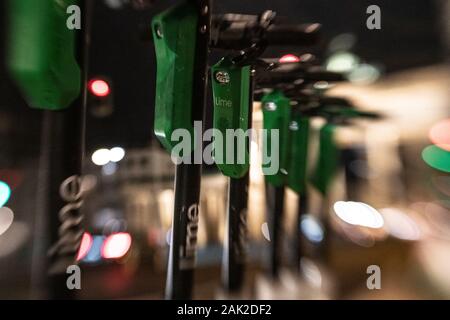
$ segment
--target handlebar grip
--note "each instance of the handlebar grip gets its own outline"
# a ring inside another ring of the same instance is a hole
[[[266,33],[266,38],[269,45],[274,46],[306,46],[313,45],[317,43],[320,37],[321,25],[317,23],[312,24],[294,25],[293,24],[279,25],[271,25],[268,29]]]

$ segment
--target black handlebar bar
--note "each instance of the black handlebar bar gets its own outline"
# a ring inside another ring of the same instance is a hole
[[[223,15],[217,15],[213,17],[212,24],[212,32],[211,47],[219,49],[232,49],[239,50],[247,48],[258,42],[264,41],[270,46],[307,46],[315,44],[319,39],[321,25],[317,23],[297,25],[295,24],[279,24],[273,23],[267,26],[261,25],[261,17],[256,15],[227,14]]]

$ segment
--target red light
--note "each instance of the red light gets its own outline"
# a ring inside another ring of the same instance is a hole
[[[85,232],[83,235],[80,246],[78,252],[76,260],[79,261],[85,258],[86,256],[89,252],[92,246],[93,242],[93,238],[89,233]]]
[[[286,54],[279,59],[279,63],[296,63],[301,61],[301,60],[298,56],[291,54]]]
[[[106,81],[98,79],[96,80],[92,80],[89,84],[89,88],[93,95],[100,97],[105,97],[109,95],[110,93],[110,88],[109,84]]]
[[[132,241],[131,235],[127,233],[117,233],[111,235],[107,237],[103,244],[101,251],[102,257],[105,259],[117,259],[121,258],[127,254],[130,249]]]
[[[434,144],[440,148],[446,150],[446,151],[450,151],[450,119],[446,119],[437,123],[430,129],[429,134],[429,138],[433,144]]]

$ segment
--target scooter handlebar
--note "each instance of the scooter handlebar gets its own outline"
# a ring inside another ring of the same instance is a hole
[[[254,21],[249,20],[245,21],[237,20],[225,21],[221,21],[221,18],[216,18],[213,24],[213,28],[211,46],[218,49],[233,49],[238,50],[247,48],[260,41],[266,41],[267,46],[308,46],[313,45],[318,42],[320,34],[321,25],[316,23],[312,24],[304,24],[300,25],[292,24],[273,24],[266,29],[262,28]]]

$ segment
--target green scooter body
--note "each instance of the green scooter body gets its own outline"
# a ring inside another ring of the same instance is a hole
[[[195,57],[195,51],[197,36],[198,11],[193,1],[185,1],[154,17],[152,24],[154,43],[156,52],[157,66],[155,113],[155,119],[154,126],[155,134],[167,151],[171,152],[178,141],[172,141],[172,135],[176,129],[187,129],[192,137],[191,144],[193,151],[195,143],[192,109],[199,106],[192,106],[192,98]]]
[[[291,146],[289,157],[288,182],[288,187],[299,194],[304,194],[306,189],[306,179],[307,165],[308,147],[310,124],[310,119],[297,112],[293,112],[291,116],[291,121],[289,125]]]
[[[241,178],[249,171],[249,142],[250,138],[248,134],[249,120],[250,96],[250,66],[236,66],[230,58],[225,57],[211,68],[214,105],[213,127],[214,131],[213,138],[214,157],[219,170],[226,176],[233,178]]]
[[[312,185],[324,195],[328,194],[329,187],[337,172],[339,161],[339,150],[335,140],[335,135],[336,125],[327,123],[320,129],[319,138],[320,139],[319,146],[319,151],[317,165],[311,178]]]
[[[70,30],[67,25],[70,15],[67,11],[68,7],[77,4],[78,0],[10,0],[8,4],[9,14],[9,29],[7,67],[13,79],[19,88],[28,104],[32,107],[41,109],[58,110],[66,108],[79,96],[81,85],[81,72],[76,60],[76,30]]]
[[[271,157],[271,148],[273,143],[278,144],[278,151],[275,147],[276,152],[279,152],[279,171],[271,175],[265,174],[266,181],[276,187],[279,187],[285,185],[287,181],[287,177],[289,161],[289,148],[290,144],[289,139],[289,123],[291,107],[290,104],[290,99],[285,96],[281,91],[276,90],[262,97],[263,119],[263,127],[266,131],[267,136],[263,144],[263,158],[266,156]],[[272,141],[270,130],[279,130],[279,141]],[[265,169],[264,158],[263,160],[263,173]]]

